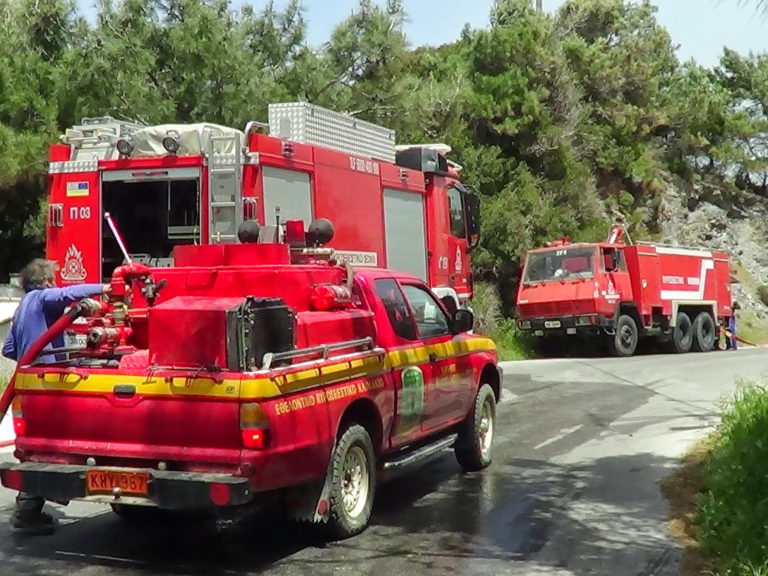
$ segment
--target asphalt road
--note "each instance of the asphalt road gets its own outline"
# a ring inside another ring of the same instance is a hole
[[[226,525],[183,523],[135,528],[126,525],[104,507],[79,503],[50,507],[61,523],[58,532],[49,538],[12,535],[8,527],[14,493],[0,489],[0,575],[215,575],[222,574],[411,576],[447,574],[594,575],[676,575],[680,552],[665,534],[666,505],[659,491],[659,481],[673,470],[686,447],[718,421],[714,401],[733,390],[738,377],[759,378],[768,370],[768,352],[755,349],[704,354],[639,356],[627,359],[575,359],[506,363],[505,397],[500,405],[494,464],[484,473],[462,474],[450,452],[398,476],[380,487],[371,527],[360,537],[324,546],[305,532],[268,516],[256,516]]]

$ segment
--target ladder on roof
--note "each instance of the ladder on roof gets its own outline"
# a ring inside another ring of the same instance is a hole
[[[223,136],[210,136],[207,153],[208,161],[209,219],[209,244],[233,243],[237,241],[237,229],[243,218],[242,187],[242,140],[240,134]],[[222,151],[233,150],[233,155]]]
[[[80,124],[71,127],[67,129],[60,139],[65,143],[80,146],[84,144],[97,144],[103,141],[115,140],[121,136],[134,133],[144,127],[145,125],[133,122],[118,120],[110,116],[102,116],[98,117],[87,117],[82,119]]]

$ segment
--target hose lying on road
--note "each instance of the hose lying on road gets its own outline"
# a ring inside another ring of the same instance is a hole
[[[3,419],[14,397],[16,374],[20,366],[25,366],[33,362],[48,343],[61,333],[77,319],[92,309],[93,301],[85,299],[79,302],[73,306],[60,318],[37,340],[32,345],[24,355],[18,360],[16,368],[5,390],[0,398],[0,421]]]
[[[768,345],[759,345],[751,342],[737,335],[733,334],[727,330],[721,328],[721,333],[724,334],[726,338],[730,338],[735,339],[740,342],[747,345],[752,347],[759,348],[768,349]]]

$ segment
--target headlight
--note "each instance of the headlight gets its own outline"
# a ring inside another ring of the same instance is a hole
[[[129,156],[132,151],[134,147],[133,140],[130,135],[125,135],[120,137],[117,141],[116,146],[119,153],[123,156]]]
[[[526,330],[531,329],[531,322],[527,320],[519,321],[519,325],[520,329]]]
[[[591,316],[588,315],[584,316],[580,316],[576,317],[575,322],[576,326],[588,326],[592,324],[593,322],[593,317]]]
[[[169,153],[174,154],[179,150],[180,144],[180,137],[178,132],[174,130],[169,130],[166,134],[162,141],[163,146]]]

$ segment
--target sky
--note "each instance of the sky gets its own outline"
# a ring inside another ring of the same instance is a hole
[[[681,60],[695,59],[698,63],[710,67],[716,65],[725,45],[743,54],[768,51],[768,15],[759,15],[755,8],[756,0],[678,0],[654,0],[658,9],[657,18],[670,32],[673,42],[679,46],[678,55]],[[427,44],[434,45],[456,40],[466,22],[476,28],[488,25],[488,17],[493,0],[403,0],[409,17],[405,30],[412,46]],[[308,28],[308,41],[316,46],[328,40],[333,27],[351,13],[358,4],[358,0],[303,0]],[[89,16],[93,13],[93,0],[78,0],[82,12]],[[233,0],[231,4],[235,7],[247,2],[259,9],[265,4],[264,0]],[[562,4],[564,0],[543,0],[544,10],[553,11]],[[276,7],[281,9],[289,0],[275,0]]]

